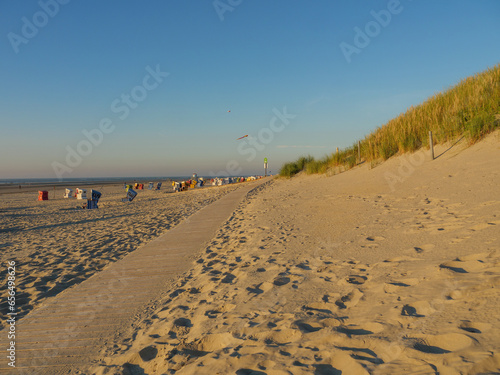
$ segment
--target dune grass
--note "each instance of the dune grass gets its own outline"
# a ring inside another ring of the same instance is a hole
[[[377,129],[360,141],[361,149],[361,159],[373,164],[387,159],[394,155],[415,151],[423,147],[429,147],[429,131],[433,132],[434,144],[444,143],[465,136],[471,144],[479,140],[500,126],[500,121],[497,117],[500,113],[500,64],[494,67],[463,80],[455,86],[441,93],[436,94],[419,105],[410,107],[408,110]],[[312,156],[298,158],[296,162],[287,163],[281,168],[280,175],[284,177],[290,177],[299,172],[304,171],[309,174],[316,173],[324,173],[330,170],[343,170],[353,168],[358,162],[358,141],[351,146],[316,161]]]

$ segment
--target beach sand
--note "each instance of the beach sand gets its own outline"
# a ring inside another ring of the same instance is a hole
[[[116,185],[93,186],[103,194],[99,204],[99,209],[89,210],[79,208],[87,201],[74,199],[63,199],[64,188],[58,187],[55,191],[49,190],[49,201],[37,201],[37,191],[4,194],[0,196],[0,259],[4,267],[1,271],[2,280],[6,280],[7,262],[16,261],[16,279],[18,315],[18,320],[35,308],[45,300],[86,279],[109,264],[118,260],[189,217],[193,213],[238,187],[237,185],[229,185],[215,188],[210,187],[178,193],[171,193],[171,187],[164,185],[161,191],[137,190],[138,195],[132,202],[122,203],[121,198],[125,197],[125,191],[122,184]],[[7,307],[7,284],[3,282],[0,295],[1,327],[5,327]],[[91,190],[87,186],[87,194]]]
[[[500,191],[500,135],[498,131],[469,148],[463,141],[448,150],[446,145],[436,148],[437,159],[430,161],[426,150],[398,157],[377,166],[362,165],[350,171],[332,176],[298,176],[290,180],[276,179],[249,195],[194,262],[192,267],[160,301],[156,301],[148,319],[138,319],[115,345],[102,352],[93,372],[97,374],[249,374],[260,375],[309,374],[480,374],[500,371]],[[145,211],[136,214],[122,230],[128,234],[119,241],[124,253],[139,243],[131,227],[133,220],[144,220]],[[41,244],[35,259],[56,262],[52,248],[44,258],[41,251],[55,245]],[[61,275],[71,271],[75,263],[58,263]],[[106,254],[106,235],[100,232],[104,242],[93,251]],[[59,247],[68,243],[61,231]],[[60,223],[68,220],[67,213],[61,213]],[[100,263],[88,257],[94,268]],[[156,223],[154,216],[148,220],[153,227]]]

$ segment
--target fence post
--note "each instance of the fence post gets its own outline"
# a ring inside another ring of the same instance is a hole
[[[360,164],[361,160],[361,148],[360,141],[358,141],[358,161]]]
[[[337,156],[339,153],[339,149],[337,146],[336,151]]]
[[[429,141],[431,157],[431,160],[434,160],[434,155],[433,142],[432,131],[429,131]]]

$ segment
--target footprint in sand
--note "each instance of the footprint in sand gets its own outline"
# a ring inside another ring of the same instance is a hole
[[[347,277],[346,280],[348,283],[353,284],[359,285],[364,284],[367,279],[367,277],[365,276],[355,275],[351,275]]]
[[[435,245],[433,244],[424,244],[426,245],[417,246],[413,247],[413,250],[418,253],[420,254],[421,253],[429,251],[433,249],[434,249]]]
[[[436,234],[452,232],[453,231],[463,229],[463,224],[459,222],[456,222],[451,220],[447,220],[447,223],[443,224],[442,223],[438,224],[429,224],[425,225],[425,230],[435,235]]]
[[[173,322],[173,326],[169,333],[169,334],[172,338],[176,338],[179,336],[183,336],[187,334],[190,330],[193,325],[192,324],[190,319],[184,318],[178,318]]]
[[[365,240],[372,242],[383,240],[386,238],[379,236],[370,236],[365,238],[367,239]]]
[[[235,282],[236,278],[236,276],[230,273],[226,273],[228,272],[224,273],[224,277],[221,281],[221,283],[232,284]]]
[[[459,273],[468,273],[475,272],[479,271],[485,267],[484,263],[480,261],[476,260],[468,260],[464,261],[458,260],[454,260],[456,261],[451,261],[440,264],[440,268],[448,269],[454,272]]]
[[[308,264],[308,261],[300,263],[294,266],[298,268],[299,268],[303,270],[311,270],[311,268]]]
[[[378,241],[381,241],[385,239],[384,237],[378,236],[369,236],[360,241],[365,244],[360,246],[363,248],[372,248],[377,247],[379,246]]]
[[[268,375],[265,372],[251,369],[245,368],[241,368],[236,371],[236,375]]]
[[[468,332],[473,333],[482,333],[490,329],[491,325],[487,323],[475,322],[465,320],[460,323],[459,328]]]
[[[403,288],[409,287],[419,282],[417,281],[416,283],[406,282],[406,280],[404,281],[396,281],[384,284],[384,292],[387,293],[397,293]]]
[[[149,361],[155,358],[158,354],[158,349],[153,345],[142,349],[139,353],[140,356],[143,361]]]
[[[436,310],[431,307],[428,301],[417,301],[404,305],[401,312],[401,315],[405,316],[418,317],[424,317],[430,315],[436,311]]]
[[[316,332],[324,328],[325,326],[317,321],[316,319],[302,319],[294,322],[294,325],[298,327],[301,332],[306,333]]]
[[[374,322],[368,322],[361,324],[355,324],[341,325],[336,328],[337,331],[348,335],[349,337],[352,335],[365,335],[382,332],[384,328],[382,324]]]
[[[338,299],[335,303],[340,309],[343,309],[350,308],[356,305],[364,295],[359,289],[354,289],[354,290]]]
[[[474,231],[478,231],[489,228],[493,227],[497,224],[494,222],[488,222],[484,223],[478,224],[474,226],[469,228],[469,230]]]
[[[378,356],[373,350],[366,348],[347,347],[337,346],[337,349],[344,350],[342,351],[350,352],[350,355],[353,359],[358,360],[370,362],[373,364],[379,365],[384,363],[383,359],[378,357]],[[348,374],[350,369],[349,368],[347,372]],[[366,372],[361,372],[366,375]]]
[[[289,283],[291,279],[289,277],[285,276],[278,276],[278,277],[274,279],[273,284],[277,286],[281,286],[285,285]]]
[[[464,334],[454,333],[448,333],[450,334],[432,335],[419,335],[406,339],[409,340],[410,346],[419,351],[432,354],[442,354],[462,350],[472,345],[473,340]]]

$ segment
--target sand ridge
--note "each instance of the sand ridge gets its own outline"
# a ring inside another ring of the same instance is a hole
[[[275,180],[246,199],[177,284],[151,311],[147,320],[138,320],[125,338],[102,354],[95,373],[154,374],[331,374],[343,372],[351,374],[435,373],[454,374],[465,373],[476,374],[500,371],[499,321],[500,251],[499,182],[500,143],[497,131],[484,141],[469,148],[455,148],[432,162],[419,163],[394,186],[387,173],[397,174],[408,161],[408,155],[393,159],[373,169],[366,166],[335,176],[299,176],[291,180]]]

